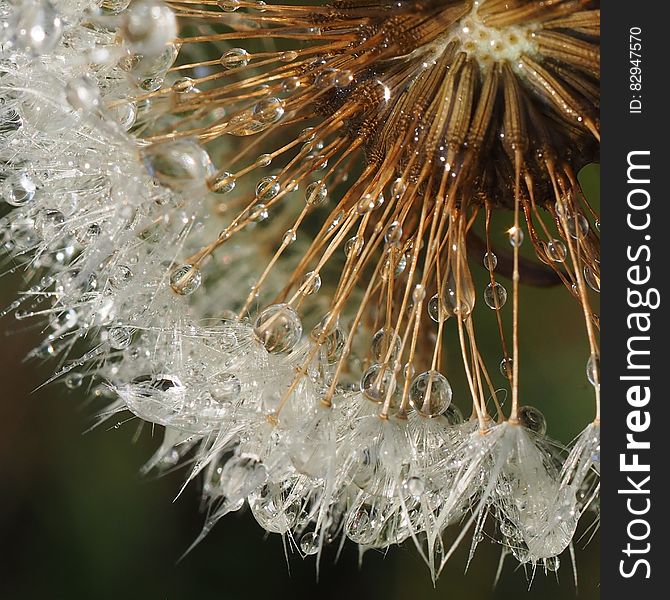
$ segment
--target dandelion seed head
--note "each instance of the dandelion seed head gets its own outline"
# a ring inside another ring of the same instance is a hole
[[[525,351],[505,333],[519,330],[519,283],[562,284],[587,312],[599,281],[598,221],[573,172],[597,156],[598,2],[576,10],[570,2],[402,2],[389,6],[356,1],[292,7],[232,0],[212,5],[150,0],[90,2],[83,0],[24,0],[16,5],[1,5],[0,76],[0,196],[6,206],[0,217],[0,241],[10,264],[24,269],[30,286],[6,312],[47,322],[45,340],[30,356],[53,361],[53,378],[76,390],[92,384],[103,422],[126,411],[165,430],[163,440],[144,472],[188,465],[186,481],[201,477],[208,514],[203,536],[225,515],[247,506],[263,529],[289,537],[303,556],[320,555],[324,546],[346,538],[363,548],[387,548],[410,540],[436,577],[456,546],[444,546],[448,527],[471,535],[472,550],[488,533],[520,562],[556,571],[583,514],[598,509],[599,419],[594,420],[568,449],[557,451],[541,411],[519,403],[519,370]],[[491,358],[477,341],[481,312],[497,318],[501,349]],[[586,374],[599,401],[596,337],[591,319],[584,325],[592,349]],[[499,364],[514,401],[502,407],[490,365]],[[525,231],[539,262],[519,256]],[[476,265],[489,280],[482,289],[472,273]],[[502,213],[513,225],[506,232],[495,223]],[[452,388],[455,371],[465,375],[466,385]]]

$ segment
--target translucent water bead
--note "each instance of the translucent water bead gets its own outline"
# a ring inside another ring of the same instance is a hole
[[[510,245],[514,247],[520,247],[524,240],[524,234],[523,230],[519,227],[513,226],[507,232],[509,239]]]
[[[569,235],[574,239],[580,239],[586,237],[589,231],[589,223],[585,216],[581,214],[567,216],[566,224]]]
[[[74,79],[67,84],[65,89],[67,101],[73,109],[86,113],[93,111],[99,107],[101,103],[101,98],[100,91],[96,82],[89,76],[84,75]]]
[[[192,139],[181,139],[164,143],[154,144],[144,150],[145,164],[150,174],[161,182],[165,186],[183,191],[204,188],[207,177],[211,174],[213,167],[209,156],[205,149]]]
[[[422,373],[417,376],[412,383],[409,392],[409,396],[410,404],[422,415],[428,417],[435,417],[445,412],[451,403],[452,395],[452,389],[447,379],[441,373],[431,370]]]
[[[26,0],[18,4],[9,22],[9,30],[12,43],[18,48],[35,56],[45,54],[53,50],[61,39],[63,28],[63,24],[52,3],[47,0]]]
[[[170,285],[173,291],[178,294],[183,296],[192,294],[202,284],[202,275],[199,269],[192,265],[187,264],[181,266],[174,270],[170,278]]]
[[[264,346],[268,352],[275,354],[289,352],[298,344],[302,335],[302,322],[296,311],[287,304],[274,304],[263,310],[255,321],[254,333],[257,338]]]
[[[496,269],[498,262],[497,256],[491,252],[486,252],[484,256],[483,263],[485,268],[490,271],[494,271]]]
[[[306,273],[301,283],[301,287],[303,295],[311,295],[316,293],[320,290],[322,281],[320,276],[316,271],[311,271]]]
[[[466,320],[470,315],[474,307],[475,299],[471,291],[467,285],[462,285],[460,290],[458,289],[455,278],[452,272],[448,278],[443,288],[443,308],[447,316],[459,316],[462,320]]]
[[[365,371],[360,381],[360,389],[367,399],[380,403],[384,402],[389,395],[393,396],[396,389],[396,379],[391,369],[384,365],[374,364]]]
[[[375,361],[379,363],[390,362],[394,361],[399,358],[402,344],[400,336],[392,329],[388,328],[383,328],[375,333],[372,342],[372,355]]]
[[[593,386],[599,389],[600,387],[600,362],[599,357],[595,355],[591,355],[587,361],[586,372],[588,380]]]
[[[167,45],[177,37],[177,24],[175,16],[171,9],[158,0],[136,0],[124,14],[121,32],[124,39],[130,48],[138,54],[153,56],[161,53]]]
[[[308,532],[303,535],[300,540],[300,549],[304,555],[312,555],[317,553],[319,549],[319,538],[315,532]]]
[[[21,207],[26,205],[34,199],[37,188],[36,183],[26,172],[9,178],[0,186],[0,196],[7,203],[15,207]]]
[[[556,239],[552,239],[547,242],[546,246],[547,254],[550,259],[555,262],[565,262],[567,255],[567,250],[565,244],[560,240]]]
[[[546,419],[542,412],[536,408],[531,406],[523,406],[519,409],[518,418],[520,423],[525,427],[541,436],[546,435],[547,427]]]
[[[132,332],[129,328],[120,326],[112,327],[108,330],[107,335],[109,344],[113,349],[120,350],[128,348],[132,342]]]
[[[228,69],[232,69],[244,67],[248,65],[250,58],[249,52],[242,48],[234,48],[227,51],[221,56],[220,61],[222,66]]]
[[[277,175],[273,175],[262,178],[258,183],[256,187],[256,198],[261,201],[268,201],[277,196],[280,190],[280,185],[277,179]]]
[[[507,290],[500,283],[494,282],[496,283],[489,283],[484,290],[484,299],[486,304],[492,309],[498,309],[503,307],[507,300]]]
[[[235,374],[229,373],[219,373],[212,378],[209,387],[209,391],[213,399],[217,402],[223,404],[233,402],[239,397],[241,390],[241,384],[239,379]]]
[[[305,193],[305,200],[307,204],[314,206],[321,205],[327,199],[328,193],[326,186],[319,181],[315,181],[307,186]]]

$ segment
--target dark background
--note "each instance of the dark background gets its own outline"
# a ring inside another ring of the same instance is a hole
[[[140,478],[138,471],[157,445],[148,428],[134,441],[138,423],[131,421],[119,428],[100,428],[84,434],[92,424],[93,407],[86,405],[83,392],[71,393],[59,383],[31,392],[50,375],[50,366],[22,361],[39,338],[39,328],[27,329],[8,316],[0,324],[0,378],[2,385],[0,432],[0,532],[5,554],[0,561],[0,599],[71,598],[185,599],[207,597],[235,600],[239,598],[409,600],[440,598],[467,599],[568,599],[577,597],[568,553],[564,553],[558,577],[540,570],[533,579],[509,559],[495,590],[493,586],[500,552],[495,544],[482,542],[468,572],[464,574],[466,546],[451,560],[434,589],[427,570],[410,543],[383,554],[369,552],[359,569],[356,549],[349,543],[336,565],[332,552],[323,557],[318,582],[314,557],[303,560],[294,553],[287,562],[280,536],[266,537],[251,515],[243,510],[225,518],[196,549],[177,565],[177,559],[199,533],[202,522],[197,485],[192,485],[173,503],[184,476],[183,470],[162,478]],[[579,309],[563,290],[523,290],[523,398],[546,413],[550,436],[568,443],[592,417],[592,393],[584,375],[588,350]],[[599,598],[599,535],[584,550],[585,540],[576,543],[580,599],[589,600]],[[0,278],[0,307],[8,304],[21,283],[15,275]],[[478,333],[497,335],[482,317]]]

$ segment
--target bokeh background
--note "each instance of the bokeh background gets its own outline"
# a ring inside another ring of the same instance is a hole
[[[266,537],[247,510],[222,519],[213,532],[181,562],[177,560],[198,534],[204,519],[199,510],[199,486],[191,485],[175,500],[184,476],[183,470],[161,478],[139,477],[139,469],[158,444],[148,427],[137,437],[137,421],[90,430],[94,408],[88,404],[83,389],[74,394],[59,383],[34,391],[51,374],[50,365],[23,361],[40,336],[40,328],[6,318],[0,321],[0,537],[4,551],[0,566],[0,599],[168,599],[217,598],[232,600],[252,598],[341,600],[520,599],[564,600],[577,597],[586,600],[599,598],[599,538],[576,543],[579,589],[575,589],[568,553],[563,554],[559,575],[538,572],[534,579],[509,560],[494,588],[500,547],[484,541],[465,574],[467,544],[456,554],[434,588],[424,565],[410,542],[385,554],[368,552],[360,565],[353,545],[347,545],[337,563],[331,551],[322,558],[318,578],[314,557],[304,560],[284,547],[280,536]],[[522,402],[539,407],[547,417],[550,435],[567,444],[592,417],[593,397],[584,373],[588,352],[582,319],[576,303],[560,288],[550,290],[524,289],[522,297]],[[0,306],[7,306],[22,283],[18,273],[0,277]],[[598,205],[598,169],[594,166],[581,175],[591,201]],[[486,327],[486,314],[477,328],[486,346],[488,330],[492,348],[497,340],[495,327]]]

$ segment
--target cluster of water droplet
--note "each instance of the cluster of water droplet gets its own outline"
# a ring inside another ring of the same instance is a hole
[[[95,2],[76,0],[24,0],[16,5],[0,4],[0,197],[7,208],[0,218],[0,240],[14,270],[24,268],[34,284],[5,311],[20,320],[41,315],[50,323],[45,340],[33,353],[36,358],[57,357],[61,368],[52,376],[74,389],[91,380],[96,395],[106,400],[101,420],[128,410],[141,419],[166,427],[164,441],[146,468],[166,469],[188,459],[194,465],[188,479],[203,474],[205,494],[213,506],[203,534],[222,516],[247,504],[259,524],[269,532],[291,535],[304,556],[344,536],[365,548],[383,548],[412,539],[436,573],[446,553],[441,536],[447,526],[490,511],[499,521],[500,538],[521,562],[543,562],[550,571],[558,567],[555,557],[569,545],[578,517],[591,502],[596,454],[593,430],[585,433],[562,468],[560,456],[547,450],[542,413],[528,407],[521,411],[519,425],[492,423],[485,432],[476,420],[465,420],[452,401],[452,388],[445,374],[433,369],[416,374],[410,363],[400,377],[401,339],[393,329],[381,327],[371,339],[370,360],[351,384],[333,382],[346,339],[345,327],[327,315],[304,336],[303,317],[290,301],[265,305],[248,321],[226,311],[243,306],[259,267],[254,240],[226,245],[223,252],[207,261],[190,260],[222,225],[211,217],[209,193],[229,194],[237,184],[235,175],[215,168],[205,148],[190,137],[146,145],[140,133],[162,118],[161,100],[133,101],[141,93],[169,88],[178,96],[198,93],[191,80],[168,73],[177,56],[175,14],[156,0],[104,1],[102,13]],[[453,272],[446,274],[443,289],[426,303],[429,316],[438,322],[469,317],[477,299]],[[227,124],[229,134],[242,137],[264,131],[284,116],[284,100],[268,96]],[[385,232],[383,277],[401,276],[409,262],[399,223],[393,222]],[[255,201],[243,216],[258,226],[268,219],[268,204],[282,191],[276,176],[267,174],[255,185]],[[508,292],[492,278],[498,259],[490,252],[484,259],[492,281],[484,290],[484,302],[495,311],[504,307]],[[316,173],[327,163],[307,129],[301,135],[306,159]],[[318,178],[303,187],[307,206],[318,206],[328,201],[328,189]],[[244,49],[225,50],[219,66],[229,71],[247,66],[251,57]],[[322,284],[320,272],[310,270],[299,283],[300,297],[317,296]],[[355,208],[360,216],[376,210],[386,202],[381,194],[364,194]],[[319,85],[345,87],[352,81],[349,72],[327,73]],[[362,253],[364,238],[354,235],[343,244],[346,258]],[[557,262],[567,258],[563,241],[549,241],[546,255]],[[403,376],[409,403],[397,416]],[[411,300],[420,305],[426,290],[418,285]],[[589,379],[598,382],[596,359],[589,362]],[[295,243],[296,232],[283,233],[282,245]],[[391,418],[379,418],[380,405],[391,406]],[[273,157],[261,154],[255,164],[268,167]],[[522,244],[522,231],[509,233],[513,245]],[[390,195],[402,195],[404,183],[398,179]],[[238,9],[233,0],[220,4],[225,12]],[[579,222],[573,228],[577,237],[585,230]],[[285,81],[286,92],[301,82]],[[281,264],[272,276],[281,278]]]

